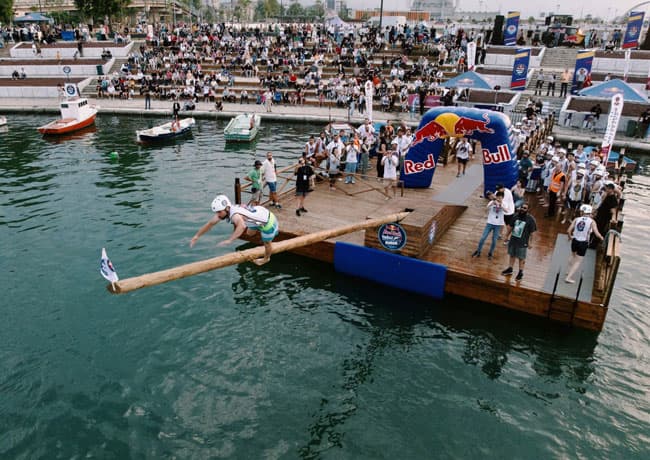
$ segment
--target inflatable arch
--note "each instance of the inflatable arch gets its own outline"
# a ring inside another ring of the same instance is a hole
[[[494,191],[497,184],[501,183],[510,188],[515,184],[518,178],[518,167],[516,157],[512,151],[512,145],[510,141],[510,118],[499,112],[463,107],[437,107],[431,109],[423,116],[404,161],[400,176],[404,182],[404,186],[410,188],[425,188],[430,187],[444,141],[448,137],[466,137],[478,140],[481,144],[484,173],[484,194],[488,191]]]

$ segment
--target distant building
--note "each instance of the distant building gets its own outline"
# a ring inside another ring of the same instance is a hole
[[[416,11],[422,11],[430,13],[430,17],[433,19],[445,19],[455,17],[456,5],[456,0],[414,0],[411,6],[411,10]]]
[[[329,10],[335,11],[336,9],[336,0],[327,0],[326,3],[326,9]]]

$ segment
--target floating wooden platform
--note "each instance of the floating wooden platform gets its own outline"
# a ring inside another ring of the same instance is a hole
[[[439,165],[430,188],[396,190],[396,196],[388,200],[380,191],[382,187],[373,170],[366,180],[357,179],[356,184],[336,183],[336,190],[330,190],[327,181],[317,183],[314,191],[308,195],[305,204],[308,212],[298,217],[295,212],[298,200],[292,193],[291,171],[279,173],[279,184],[287,180],[282,190],[282,209],[272,209],[279,219],[281,233],[275,240],[282,240],[348,224],[367,217],[372,218],[408,210],[413,212],[400,223],[406,231],[408,244],[396,253],[447,266],[445,292],[531,314],[583,328],[598,331],[602,329],[607,312],[607,305],[618,266],[617,256],[600,252],[594,257],[584,259],[596,267],[584,267],[582,285],[563,283],[569,253],[555,252],[558,234],[566,234],[569,223],[561,224],[558,218],[544,218],[545,208],[539,206],[536,194],[530,192],[526,197],[538,227],[528,251],[524,279],[516,282],[514,276],[502,276],[500,272],[508,266],[507,247],[499,240],[493,259],[487,260],[490,238],[485,243],[482,258],[471,258],[486,223],[486,201],[483,196],[481,159],[478,155],[468,163],[467,176],[456,178],[457,164]],[[381,249],[377,239],[377,228],[353,233],[294,250],[297,254],[333,263],[335,242],[340,241]],[[434,197],[459,197],[461,202],[434,201]],[[435,233],[432,244],[428,243],[432,224],[435,220]],[[370,160],[373,168],[376,160]]]

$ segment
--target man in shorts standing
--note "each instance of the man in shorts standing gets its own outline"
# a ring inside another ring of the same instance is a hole
[[[508,245],[509,265],[506,269],[502,271],[502,275],[509,276],[513,274],[514,259],[518,259],[519,269],[515,279],[519,282],[523,277],[527,250],[532,240],[532,234],[537,230],[535,218],[528,213],[529,207],[528,203],[524,202],[515,217],[509,225],[508,234],[509,240]]]
[[[269,188],[269,196],[271,200],[271,205],[277,208],[281,208],[277,195],[277,183],[276,164],[274,160],[272,152],[268,151],[266,160],[262,164],[262,176],[263,180]]]

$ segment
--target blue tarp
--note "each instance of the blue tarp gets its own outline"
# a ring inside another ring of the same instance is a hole
[[[491,90],[492,88],[490,84],[480,75],[473,71],[469,71],[462,74],[452,78],[444,82],[443,86],[449,88],[463,88],[482,89]]]
[[[618,79],[613,79],[599,84],[582,89],[577,93],[581,96],[585,96],[603,98],[610,98],[616,94],[622,94],[625,102],[634,102],[647,103],[648,101],[647,97],[641,94],[634,88],[622,80]]]

